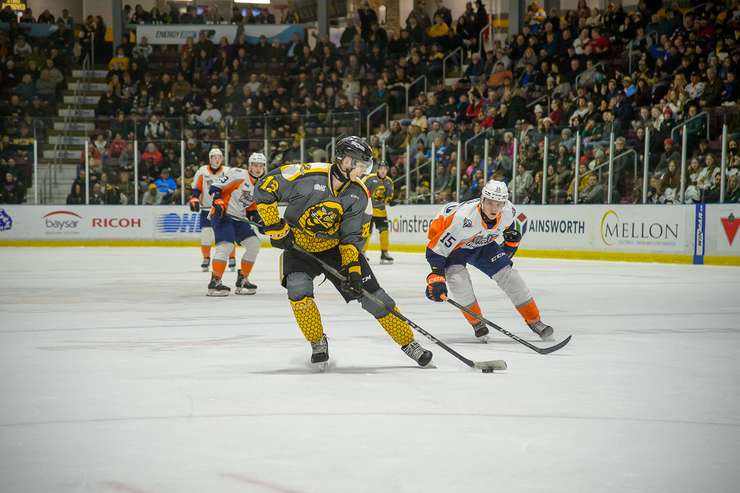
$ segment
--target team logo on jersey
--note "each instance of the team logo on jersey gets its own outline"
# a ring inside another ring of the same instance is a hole
[[[315,236],[320,235],[333,235],[339,230],[341,223],[341,219],[344,211],[342,205],[336,202],[321,202],[308,208],[299,219],[298,223],[303,230]]]
[[[12,229],[13,221],[11,217],[4,209],[0,209],[0,231],[6,231]]]
[[[326,192],[327,188],[327,185],[316,183],[318,184],[314,184],[314,190],[324,192]]]
[[[740,226],[740,218],[736,218],[732,212],[728,217],[721,218],[721,222],[730,246],[732,246],[734,240],[738,229]],[[0,210],[0,218],[2,212]],[[2,230],[1,226],[0,230]]]
[[[377,187],[375,191],[373,193],[371,197],[377,201],[383,200],[385,196],[386,191],[385,186],[382,185]]]
[[[463,228],[471,228],[473,227],[473,223],[471,219],[467,218],[464,218],[463,223]]]
[[[515,218],[515,228],[522,236],[526,233],[527,227],[527,216],[523,213],[519,213]]]

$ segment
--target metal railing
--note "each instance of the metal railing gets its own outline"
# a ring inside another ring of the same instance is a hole
[[[546,109],[544,112],[545,115],[549,115],[550,111],[551,97],[549,94],[545,94],[527,104],[526,107],[527,109],[534,108],[538,104],[545,100],[546,103]]]
[[[676,132],[690,123],[700,118],[706,118],[706,138],[708,141],[710,137],[709,130],[710,123],[709,118],[709,112],[701,112],[696,115],[673,127],[672,127],[670,135],[675,142],[675,134]]]
[[[387,103],[383,103],[368,113],[366,120],[366,135],[369,140],[371,132],[371,117],[376,113],[385,108],[385,115],[386,129],[389,125],[389,106]]]
[[[595,72],[593,73],[598,73],[596,69],[600,67],[603,68],[604,66],[603,62],[599,62],[591,67],[586,69],[576,76],[575,83],[575,89],[578,89],[582,77],[588,73]]]
[[[478,52],[482,59],[483,58],[484,46],[484,36],[487,31],[489,34],[489,39],[493,40],[493,32],[492,19],[490,15],[488,24],[481,29],[478,36],[478,45],[479,49]]]
[[[693,13],[694,11],[706,6],[709,5],[709,2],[703,2],[705,3],[700,3],[700,4],[689,7],[684,13],[684,15],[688,14],[689,13]]]
[[[627,45],[627,51],[628,73],[631,76],[633,72],[633,58],[638,57],[643,55],[643,51],[634,51],[634,40],[630,40],[630,41]]]
[[[60,156],[63,152],[66,157],[66,145],[69,139],[71,130],[78,128],[73,122],[77,115],[79,106],[80,92],[87,82],[91,65],[91,55],[89,52],[83,60],[81,66],[82,76],[75,84],[75,88],[73,92],[73,101],[70,107],[66,108],[62,121],[62,126],[61,135],[56,136],[53,148],[53,153],[51,163],[48,163],[43,184],[44,194],[42,194],[42,203],[46,203],[52,198],[54,189],[58,186],[58,176],[61,170]]]
[[[442,61],[442,79],[444,83],[446,79],[447,69],[446,70],[447,65],[447,61],[456,54],[459,53],[459,65],[461,75],[463,71],[462,71],[464,54],[462,47],[458,47],[445,56]]]
[[[488,131],[487,129],[479,132],[472,137],[466,140],[464,144],[464,158],[467,162],[468,156],[468,147],[471,142],[485,135]]]
[[[405,102],[406,102],[405,106],[407,115],[409,114],[410,110],[410,92],[411,88],[418,84],[421,80],[423,83],[424,92],[426,95],[427,89],[427,79],[426,75],[421,75],[409,84],[405,85]]]
[[[578,197],[578,180],[589,175],[599,175],[599,181],[603,180],[603,169],[607,168],[607,198],[606,203],[610,204],[612,201],[612,191],[611,193],[614,172],[613,163],[621,158],[630,154],[634,154],[633,163],[635,178],[637,175],[637,169],[639,157],[637,151],[634,149],[629,149],[616,156],[607,160],[607,161],[596,166],[592,169],[586,171],[583,175],[579,175],[578,163],[575,163],[576,170],[575,174],[574,191],[574,203],[577,203]]]

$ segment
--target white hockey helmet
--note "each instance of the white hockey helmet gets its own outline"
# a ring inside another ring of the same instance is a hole
[[[266,156],[262,153],[258,152],[254,152],[249,156],[248,160],[248,164],[261,164],[266,165],[267,161]]]
[[[482,191],[481,197],[485,199],[492,200],[498,202],[506,202],[508,199],[508,188],[506,183],[499,181],[491,180],[487,182]]]
[[[219,148],[215,147],[209,151],[209,163],[218,167],[223,163],[223,153]]]

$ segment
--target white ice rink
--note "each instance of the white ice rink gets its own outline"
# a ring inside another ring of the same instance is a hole
[[[690,492],[733,493],[740,489],[740,268],[518,259],[515,263],[532,290],[547,322],[555,327],[557,340],[573,333],[570,346],[544,357],[495,332],[489,345],[474,344],[471,328],[449,305],[431,303],[422,296],[427,268],[421,254],[396,254],[396,266],[377,266],[378,252],[371,252],[376,275],[406,315],[471,359],[506,359],[509,371],[491,374],[475,373],[422,337],[417,339],[434,353],[434,368],[418,369],[356,302],[345,306],[328,282],[316,289],[334,364],[325,374],[314,373],[305,365],[310,349],[294,323],[284,291],[277,282],[277,253],[263,249],[251,280],[260,286],[257,296],[205,297],[208,274],[200,272],[197,248],[97,248],[1,249],[0,291],[0,493],[101,492],[148,493],[467,492]],[[516,334],[537,342],[493,282],[473,273],[484,314]],[[236,274],[226,273],[226,282],[232,286]]]

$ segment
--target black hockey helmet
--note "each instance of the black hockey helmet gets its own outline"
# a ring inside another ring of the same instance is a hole
[[[373,153],[371,148],[363,138],[356,136],[348,136],[340,139],[335,146],[335,164],[340,163],[346,157],[352,158],[352,168],[360,166],[364,168],[364,173],[368,173],[372,170],[373,164]]]

